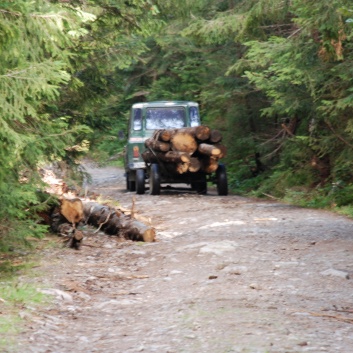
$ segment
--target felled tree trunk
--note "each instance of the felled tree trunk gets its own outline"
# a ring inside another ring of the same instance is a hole
[[[75,227],[76,223],[71,223],[65,218],[61,212],[61,208],[55,208],[53,212],[50,217],[50,225],[52,230],[56,233],[63,237],[64,241],[67,247],[73,248],[78,250],[82,243],[83,237],[83,233]],[[82,210],[82,217],[83,215],[83,208]]]
[[[190,162],[190,158],[188,154],[183,152],[173,151],[169,151],[165,153],[159,152],[153,152],[148,150],[144,152],[143,152],[142,156],[145,161],[151,163],[157,163],[160,161],[174,163],[186,163]]]
[[[187,172],[189,167],[189,163],[178,163],[176,166],[176,171],[178,174],[182,174]]]
[[[164,142],[169,142],[171,138],[172,134],[172,130],[156,130],[153,136],[153,140],[154,139]]]
[[[81,221],[101,229],[107,234],[120,236],[131,240],[138,241],[153,242],[156,236],[155,231],[152,227],[125,214],[112,208],[95,202],[83,202],[79,199],[61,201],[61,205],[54,210],[51,215],[51,229],[56,233],[64,237],[68,247],[79,249],[83,238],[83,234],[81,230],[76,229],[76,224]]]
[[[226,157],[227,151],[226,147],[222,144],[218,143],[219,144],[215,144],[214,146],[219,149],[220,149],[221,152],[219,156],[217,157],[220,159]]]
[[[62,198],[60,201],[60,212],[66,219],[66,220],[72,224],[74,228],[76,224],[83,220],[83,205],[81,199],[77,198],[70,199]]]
[[[210,156],[218,156],[221,154],[221,150],[215,146],[210,144],[202,143],[198,146],[198,151],[203,154]]]
[[[162,142],[158,140],[154,140],[153,138],[150,138],[145,141],[145,146],[150,149],[153,150],[164,152],[170,151],[169,150],[170,148],[170,144],[167,142]]]
[[[185,152],[191,155],[197,150],[198,146],[197,142],[194,136],[188,132],[183,129],[179,129],[171,138],[171,147],[173,151]]]
[[[199,159],[195,157],[191,157],[190,159],[190,163],[188,167],[188,171],[193,172],[191,173],[197,172],[199,171],[201,167],[201,163]]]
[[[220,131],[218,130],[212,130],[210,134],[209,141],[209,142],[213,144],[221,142],[222,138],[222,135]]]
[[[115,209],[93,202],[83,202],[84,210],[85,222],[101,229],[107,234],[112,235],[122,236],[127,239],[138,241],[153,242],[155,239],[155,231],[152,227],[130,217]]]
[[[211,173],[215,172],[218,168],[218,158],[216,157],[210,156],[212,157],[204,158],[203,158],[201,163],[202,165],[202,170],[206,172],[207,173]]]

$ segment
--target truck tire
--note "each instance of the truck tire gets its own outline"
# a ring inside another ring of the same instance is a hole
[[[149,181],[150,179],[149,185],[150,183],[150,194],[153,195],[159,195],[160,193],[160,183],[161,179],[160,176],[159,165],[157,164],[152,164],[150,168],[150,176]]]
[[[205,181],[201,182],[200,182],[196,184],[196,190],[198,194],[202,195],[206,195],[207,193],[207,182]]]
[[[130,174],[128,171],[126,174],[126,189],[131,192],[137,191],[136,190],[136,183],[135,181],[131,181],[130,178]]]
[[[144,169],[137,169],[136,172],[136,193],[139,194],[144,194],[145,192],[145,173]]]
[[[191,184],[192,189],[195,190],[198,194],[202,195],[206,195],[207,193],[207,185],[206,176],[204,175],[202,175],[201,180],[193,182]]]
[[[216,172],[216,178],[218,195],[223,196],[227,196],[228,194],[228,184],[227,179],[226,168],[223,164],[219,164],[218,168]]]
[[[129,181],[129,189],[131,192],[135,192],[136,190],[136,182],[134,181]]]

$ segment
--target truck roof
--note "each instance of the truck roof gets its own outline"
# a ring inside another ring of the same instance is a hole
[[[198,104],[197,102],[189,101],[153,101],[151,102],[146,102],[136,103],[132,105],[132,108],[137,108],[154,107],[158,107],[177,106],[198,106]]]

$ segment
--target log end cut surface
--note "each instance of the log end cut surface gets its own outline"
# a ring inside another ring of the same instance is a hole
[[[188,133],[184,132],[179,132],[181,133],[177,133],[172,137],[171,141],[172,145],[172,149],[175,151],[184,152],[192,154],[193,153],[197,150],[198,146],[198,145],[194,137]]]

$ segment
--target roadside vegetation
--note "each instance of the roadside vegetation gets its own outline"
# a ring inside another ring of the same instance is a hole
[[[200,103],[204,125],[221,130],[229,153],[225,159],[231,189],[238,194],[272,198],[307,207],[327,208],[353,217],[353,94],[353,8],[350,0],[249,0],[134,0],[128,1],[84,0],[43,0],[32,2],[20,0],[2,2],[0,6],[1,60],[0,81],[0,251],[11,251],[25,244],[28,237],[43,237],[48,229],[38,221],[40,212],[48,208],[48,201],[42,192],[41,167],[48,163],[59,163],[75,170],[80,157],[88,154],[100,162],[118,160],[124,146],[129,108],[134,102],[158,100],[194,100]]]
[[[16,337],[24,327],[25,322],[28,317],[32,317],[34,312],[40,308],[40,306],[48,302],[47,296],[40,292],[38,284],[35,280],[32,282],[22,280],[24,274],[32,278],[36,276],[35,268],[38,263],[39,259],[28,253],[0,254],[0,347],[0,351],[9,352],[16,351]]]

